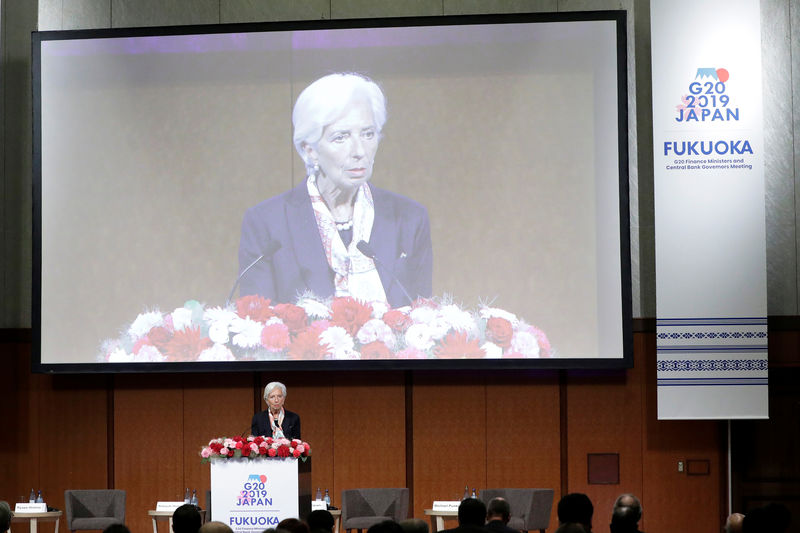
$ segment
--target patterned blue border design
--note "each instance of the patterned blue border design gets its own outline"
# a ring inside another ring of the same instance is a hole
[[[692,333],[688,332],[680,333],[675,332],[669,333],[659,333],[656,338],[660,339],[717,339],[715,338],[726,339],[759,338],[759,339],[767,337],[767,333],[762,331],[738,331],[734,332],[700,332]]]
[[[682,371],[704,372],[725,371],[765,371],[769,368],[767,359],[749,359],[747,360],[661,360],[657,361],[657,371],[661,372]]]

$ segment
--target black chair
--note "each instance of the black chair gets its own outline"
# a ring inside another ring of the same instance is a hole
[[[342,526],[345,531],[355,530],[361,531],[386,520],[392,520],[399,522],[408,517],[409,501],[409,490],[405,488],[367,488],[363,489],[342,490]]]

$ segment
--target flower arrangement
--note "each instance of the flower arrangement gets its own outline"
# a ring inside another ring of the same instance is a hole
[[[212,439],[200,452],[202,464],[214,460],[238,458],[256,459],[269,458],[293,458],[305,460],[311,455],[311,449],[308,443],[295,438],[291,440],[283,438],[275,439],[271,437],[251,436],[245,438],[238,436],[230,438],[220,438]]]
[[[309,295],[300,296],[296,304],[276,303],[257,295],[248,295],[225,307],[208,307],[192,299],[168,314],[155,310],[142,313],[123,332],[119,338],[106,340],[102,345],[98,360],[105,362],[170,362],[260,360],[437,359],[494,358],[537,358],[554,357],[554,352],[544,332],[502,309],[482,305],[477,311],[468,311],[447,300],[418,299],[411,305],[393,309],[380,302],[368,304],[346,296],[321,301]]]

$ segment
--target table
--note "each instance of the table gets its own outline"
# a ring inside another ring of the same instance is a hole
[[[340,509],[336,509],[334,510],[329,510],[329,511],[334,518],[335,521],[334,526],[333,532],[335,533],[339,533],[340,522],[341,516],[341,511]]]
[[[153,528],[153,533],[158,533],[158,522],[163,521],[168,521],[169,525],[169,533],[172,533],[172,516],[175,511],[163,511],[149,510],[147,514],[151,517]],[[197,509],[201,517],[201,524],[205,522],[206,511],[201,509]]]
[[[38,527],[38,522],[55,522],[55,533],[58,533],[59,521],[62,515],[62,511],[51,511],[49,512],[23,513],[15,513],[12,519],[12,523],[17,522],[29,522],[30,533],[37,533]],[[9,533],[12,531],[9,528]]]
[[[430,516],[431,526],[431,533],[436,533],[445,529],[444,524],[445,517],[446,518],[458,517],[458,510],[444,511],[436,511],[432,509],[425,509],[424,514]]]

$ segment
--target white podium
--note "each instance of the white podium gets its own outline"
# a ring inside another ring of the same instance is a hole
[[[300,460],[292,458],[267,458],[254,460],[239,458],[211,462],[211,516],[214,521],[220,521],[230,526],[235,533],[261,533],[264,529],[276,527],[279,522],[286,518],[301,518],[301,500],[307,499],[310,508],[310,460],[304,463]],[[307,483],[300,481],[302,470],[302,478],[308,478]],[[303,514],[307,515],[308,511],[303,508]]]

